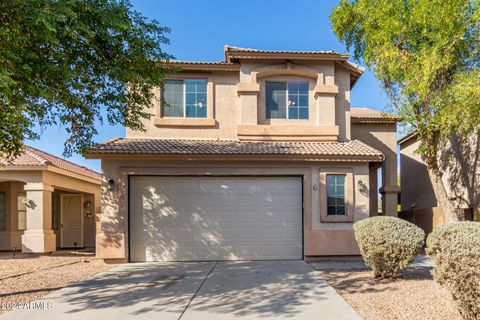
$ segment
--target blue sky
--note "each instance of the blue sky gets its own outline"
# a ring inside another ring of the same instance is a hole
[[[225,44],[243,47],[277,50],[332,50],[340,52],[347,52],[346,48],[338,41],[332,31],[329,16],[338,1],[300,0],[293,1],[277,0],[258,0],[224,1],[204,0],[200,1],[174,0],[166,1],[138,0],[132,2],[133,8],[149,18],[158,20],[161,25],[171,27],[170,39],[171,44],[164,47],[165,51],[173,55],[176,59],[202,61],[219,61],[224,59],[223,48]],[[384,109],[388,101],[378,84],[371,71],[367,70],[357,83],[351,94],[351,106],[356,107],[368,107],[378,109]],[[62,156],[64,142],[67,137],[64,128],[56,126],[45,129],[38,141],[27,141],[28,144],[58,156]],[[104,125],[99,128],[99,134],[96,140],[100,142],[113,138],[125,136],[125,129],[121,126],[110,126]],[[73,155],[69,160],[100,172],[100,160],[85,160],[81,155]]]

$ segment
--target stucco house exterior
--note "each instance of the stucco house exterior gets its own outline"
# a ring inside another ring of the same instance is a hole
[[[350,108],[350,93],[364,69],[348,61],[348,56],[331,51],[302,52],[262,50],[224,46],[225,60],[220,62],[199,62],[177,61],[168,62],[181,70],[167,77],[164,87],[155,89],[151,120],[144,120],[145,131],[127,130],[126,137],[105,142],[90,150],[86,157],[103,160],[102,209],[96,241],[97,256],[109,260],[132,261],[164,261],[301,259],[310,256],[359,254],[352,228],[354,222],[378,213],[377,196],[379,187],[382,195],[384,214],[395,215],[399,188],[396,184],[396,122],[400,120],[394,115],[365,108]],[[377,187],[377,170],[382,167],[382,185]]]
[[[473,134],[462,142],[457,137],[453,136],[441,146],[440,165],[442,172],[442,180],[450,200],[454,202],[460,216],[472,219],[480,220],[480,140],[477,134]],[[444,222],[442,209],[438,205],[436,197],[429,177],[426,164],[416,151],[420,146],[420,142],[415,132],[406,135],[398,141],[400,153],[401,205],[402,211],[414,210],[417,223],[428,231]]]
[[[11,163],[2,162],[0,170],[0,250],[15,250],[30,253],[46,253],[55,251],[59,248],[95,248],[96,220],[100,213],[100,193],[101,177],[98,173],[32,147],[24,145],[22,153]]]

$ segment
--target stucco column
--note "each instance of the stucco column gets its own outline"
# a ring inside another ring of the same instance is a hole
[[[388,186],[388,185],[381,188],[380,187],[380,192],[382,195],[382,211],[384,215],[393,216],[397,216],[397,211],[398,195],[400,191],[400,187],[396,185],[392,185]]]
[[[33,253],[46,253],[55,251],[56,247],[56,237],[52,229],[52,197],[53,187],[39,183],[28,183],[25,187],[27,203],[26,222],[26,226],[27,228],[22,236],[22,252]]]
[[[370,189],[369,196],[370,212],[370,216],[377,216],[378,214],[378,167],[379,166],[370,164],[369,169],[369,181]]]

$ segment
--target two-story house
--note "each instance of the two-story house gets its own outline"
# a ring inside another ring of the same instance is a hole
[[[152,261],[301,259],[307,256],[359,254],[352,228],[354,222],[378,213],[377,170],[382,167],[382,208],[385,214],[395,215],[397,200],[396,116],[366,108],[350,109],[350,92],[363,72],[362,68],[348,61],[348,56],[331,51],[302,52],[257,50],[225,46],[225,62],[170,62],[181,70],[166,79],[164,87],[155,90],[154,108],[149,109],[153,118],[144,121],[146,132],[127,130],[126,137],[106,142],[91,150],[86,157],[101,159],[104,178],[101,215],[97,227],[97,257],[130,261]]]

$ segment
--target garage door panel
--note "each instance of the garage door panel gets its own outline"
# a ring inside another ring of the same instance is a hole
[[[302,213],[301,178],[293,177],[153,177],[130,177],[130,204],[131,260],[136,261],[183,261],[206,260],[282,259],[298,259],[302,257]]]

